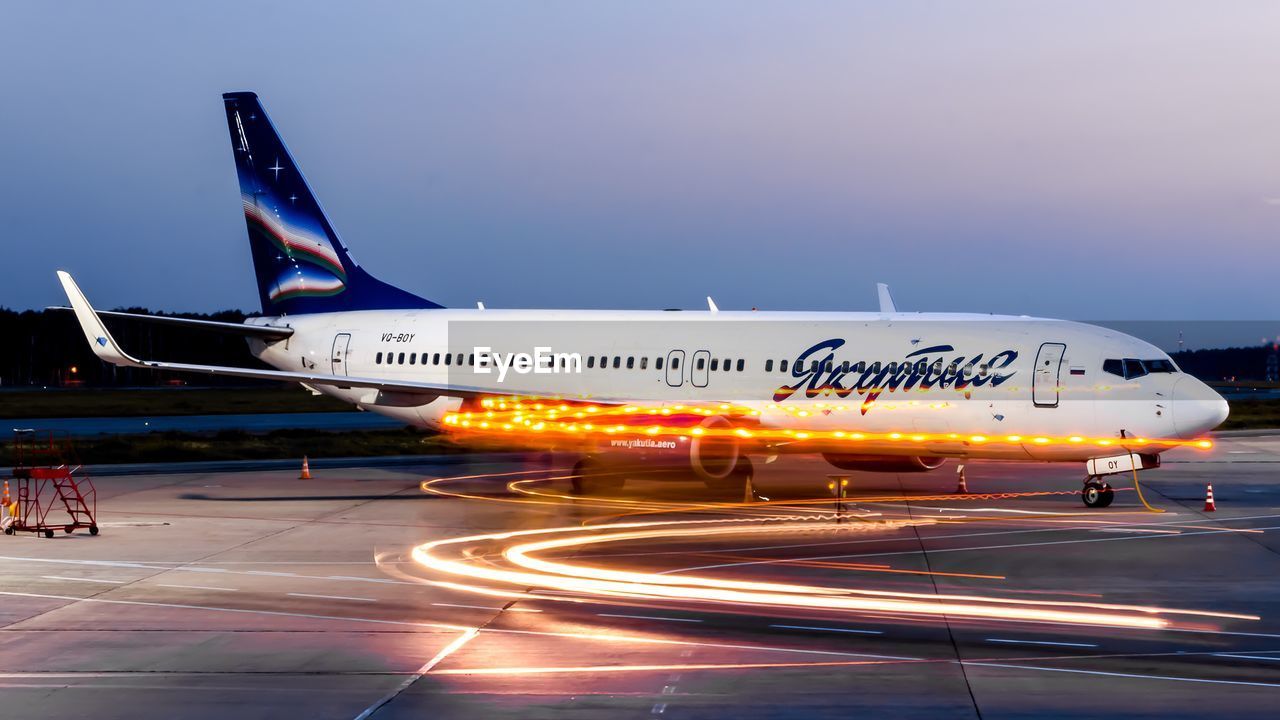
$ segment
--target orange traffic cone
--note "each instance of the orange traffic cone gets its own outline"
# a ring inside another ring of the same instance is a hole
[[[304,480],[312,478],[309,468],[308,458],[304,456],[301,469],[300,478]]]
[[[964,471],[964,465],[960,464],[957,469],[958,482],[956,490],[956,494],[968,494],[969,492]]]
[[[1209,512],[1216,511],[1216,507],[1214,498],[1212,484],[1207,484],[1207,492],[1205,502],[1204,511]]]
[[[3,498],[0,504],[7,508],[11,504],[9,482],[6,478],[3,483]]]

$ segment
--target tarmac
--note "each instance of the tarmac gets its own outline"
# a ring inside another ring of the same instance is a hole
[[[1212,451],[1179,451],[1140,478],[1148,512],[1126,475],[1112,480],[1118,492],[1111,508],[1089,511],[1079,502],[1080,468],[1045,464],[968,463],[968,495],[955,494],[955,465],[915,475],[850,473],[851,497],[839,518],[825,488],[835,470],[816,459],[788,458],[757,466],[756,501],[720,497],[683,478],[631,476],[622,491],[575,499],[564,476],[573,458],[547,455],[451,455],[394,465],[313,466],[312,480],[298,480],[296,469],[190,465],[98,479],[99,535],[0,536],[0,718],[180,716],[190,718],[840,718],[1274,717],[1280,685],[1280,436],[1223,436]],[[565,538],[580,544],[535,550],[519,544]],[[1203,512],[1207,483],[1213,484],[1218,510]]]

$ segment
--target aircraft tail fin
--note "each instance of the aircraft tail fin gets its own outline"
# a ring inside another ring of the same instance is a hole
[[[271,315],[317,313],[358,310],[438,308],[442,306],[375,278],[356,263],[335,232],[254,92],[236,92],[223,95],[263,313]]]

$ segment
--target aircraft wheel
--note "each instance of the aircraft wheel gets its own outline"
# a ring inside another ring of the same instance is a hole
[[[91,525],[89,529],[90,535],[95,536],[99,534],[99,528],[95,525]]]
[[[1082,500],[1086,507],[1093,508],[1102,508],[1110,506],[1114,499],[1114,492],[1110,485],[1095,479],[1091,479],[1086,481],[1085,485],[1082,491]]]

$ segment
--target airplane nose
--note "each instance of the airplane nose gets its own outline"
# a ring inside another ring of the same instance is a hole
[[[1175,384],[1172,390],[1171,411],[1175,432],[1179,438],[1191,439],[1217,427],[1229,416],[1229,405],[1218,393],[1198,379],[1188,376],[1182,376]]]

